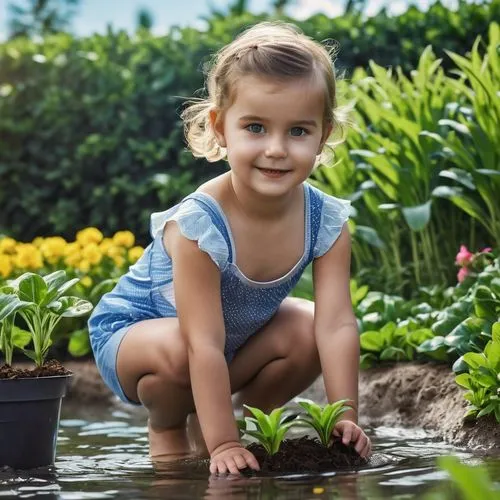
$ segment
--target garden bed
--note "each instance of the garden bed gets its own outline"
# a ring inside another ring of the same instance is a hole
[[[448,366],[433,364],[401,363],[393,366],[374,368],[361,372],[359,388],[360,422],[363,426],[379,426],[383,425],[421,428],[454,445],[467,447],[471,449],[494,452],[500,449],[500,425],[491,417],[483,417],[476,422],[464,423],[463,417],[467,403],[463,397],[464,390],[455,383],[455,376]],[[85,404],[109,404],[117,401],[101,380],[93,361],[65,361],[65,367],[71,370],[74,374],[66,399]],[[322,404],[326,402],[321,376],[302,396]]]

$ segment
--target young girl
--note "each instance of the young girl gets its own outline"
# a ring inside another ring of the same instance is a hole
[[[111,293],[104,295],[88,322],[97,365],[106,383],[125,402],[144,405],[149,415],[148,425],[151,457],[190,452],[190,443],[186,425],[187,415],[196,411],[202,435],[211,458],[211,473],[235,473],[246,467],[258,469],[256,458],[241,445],[230,394],[237,394],[237,400],[267,412],[288,402],[323,373],[328,400],[349,399],[354,410],[345,413],[333,432],[347,443],[352,442],[360,456],[370,455],[371,442],[357,424],[359,340],[349,294],[350,239],[346,223],[349,203],[322,193],[306,182],[331,132],[340,126],[336,104],[335,78],[329,52],[288,24],[262,23],[247,30],[218,53],[208,76],[208,98],[187,108],[183,113],[189,146],[194,155],[215,161],[226,157],[231,170],[206,183],[171,209],[151,215],[152,242]],[[313,265],[315,303],[287,297],[310,261]]]

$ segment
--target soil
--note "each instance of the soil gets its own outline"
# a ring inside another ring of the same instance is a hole
[[[282,443],[278,452],[273,455],[268,455],[262,445],[255,443],[248,444],[247,449],[253,453],[258,460],[261,470],[259,474],[274,473],[322,473],[345,468],[359,467],[368,464],[367,460],[360,457],[352,446],[345,446],[339,438],[335,438],[329,447],[323,446],[318,439],[306,436],[295,439],[285,439]]]
[[[21,367],[16,367],[5,365],[0,366],[0,379],[36,378],[41,377],[67,375],[73,373],[67,369],[56,360],[48,360],[40,367],[29,368]]]
[[[463,397],[465,390],[456,384],[455,375],[449,366],[433,363],[401,363],[392,365],[388,364],[360,372],[359,380],[359,422],[364,427],[386,426],[425,429],[428,433],[453,445],[465,447],[487,453],[497,454],[500,449],[500,424],[492,417],[482,417],[474,423],[465,422],[463,418],[466,411],[467,402]],[[93,360],[80,361],[66,361],[64,365],[74,372],[64,404],[87,405],[114,405],[124,409],[123,404],[114,396],[104,383]],[[324,404],[326,400],[323,380],[321,376],[300,396],[312,400],[319,404]],[[126,411],[147,417],[144,408],[126,405]]]
[[[359,385],[359,403],[360,425],[373,427],[381,426],[421,428],[433,435],[454,445],[463,446],[488,453],[498,454],[500,447],[500,424],[490,415],[471,422],[464,421],[467,405],[464,395],[466,391],[456,384],[455,375],[449,366],[433,363],[400,363],[371,369],[360,372]],[[323,381],[321,377],[302,395],[322,405],[326,402]]]

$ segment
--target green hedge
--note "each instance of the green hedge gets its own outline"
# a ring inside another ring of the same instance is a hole
[[[123,32],[78,39],[66,34],[48,37],[41,41],[13,40],[0,46],[0,231],[21,240],[30,240],[38,235],[59,234],[70,239],[81,227],[96,226],[107,234],[126,228],[134,232],[142,245],[148,241],[148,219],[150,212],[163,209],[185,195],[199,182],[224,170],[224,163],[210,164],[193,158],[185,149],[179,114],[184,98],[203,86],[202,68],[211,53],[230,40],[244,27],[266,17],[246,15],[225,19],[213,17],[207,32],[201,32],[192,28],[174,29],[166,37],[155,37],[145,32],[129,35]],[[338,64],[340,68],[366,67],[371,57],[383,66],[401,64],[407,71],[415,65],[424,46],[432,42],[438,55],[445,49],[464,54],[478,33],[485,37],[489,20],[500,15],[500,0],[482,5],[461,4],[458,13],[450,12],[438,3],[426,12],[411,8],[402,16],[390,17],[383,13],[367,20],[355,15],[331,19],[319,14],[298,24],[310,35],[320,40],[331,38],[338,40],[342,49]]]

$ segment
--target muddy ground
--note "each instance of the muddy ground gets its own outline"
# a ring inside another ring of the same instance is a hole
[[[384,425],[421,428],[454,445],[497,453],[500,448],[500,425],[492,417],[484,417],[475,423],[464,423],[463,418],[467,403],[463,397],[464,390],[455,383],[453,374],[448,366],[432,364],[401,363],[391,366],[376,368],[361,372],[359,387],[359,404],[360,424],[364,426],[375,426]],[[86,404],[109,404],[117,401],[101,380],[93,362],[66,362],[65,366],[75,373],[67,399]],[[302,396],[312,399],[319,403],[326,402],[323,383],[321,376]]]

